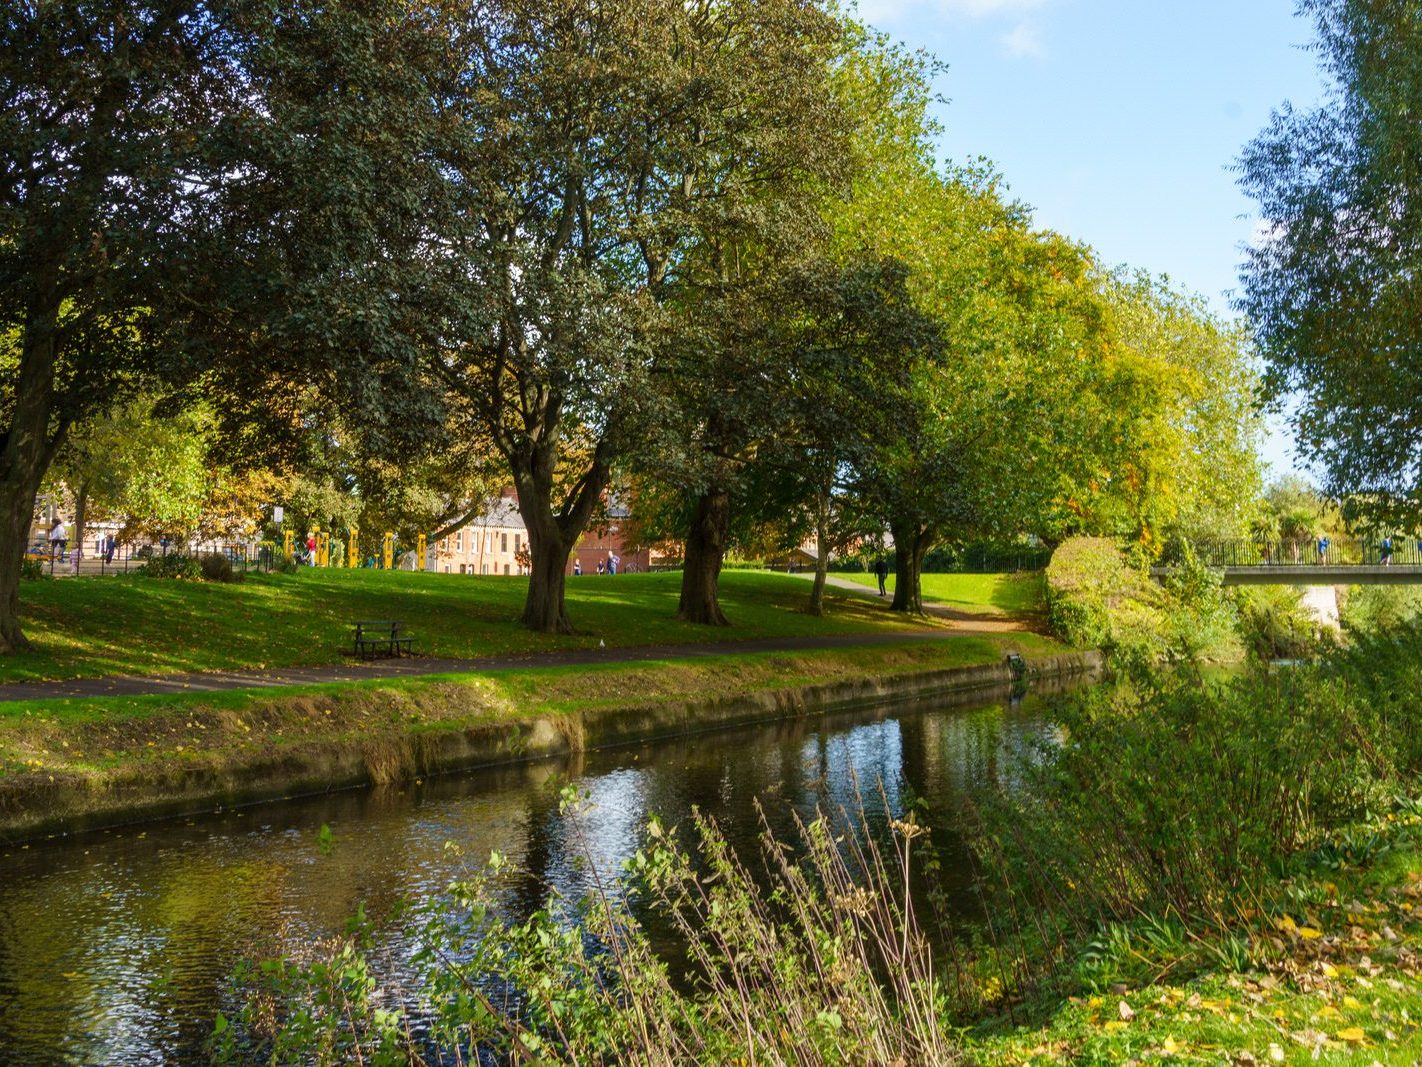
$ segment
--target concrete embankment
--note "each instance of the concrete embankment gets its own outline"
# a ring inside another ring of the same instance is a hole
[[[817,685],[762,689],[702,700],[637,702],[557,714],[520,715],[514,708],[490,709],[475,686],[441,685],[421,699],[442,702],[439,726],[411,725],[377,731],[347,731],[332,737],[311,736],[292,743],[268,743],[187,761],[126,765],[92,773],[28,774],[0,778],[0,843],[9,844],[45,836],[350,788],[389,783],[505,763],[557,757],[584,750],[660,740],[781,720],[869,710],[907,703],[967,702],[1010,687],[1018,678],[1007,663],[906,672]],[[1103,666],[1099,653],[1085,652],[1030,659],[1025,663],[1027,678],[1048,682],[1092,674]],[[312,697],[291,696],[285,704],[314,715]],[[363,698],[396,701],[399,695],[375,692]],[[280,696],[267,696],[268,706],[287,711]]]

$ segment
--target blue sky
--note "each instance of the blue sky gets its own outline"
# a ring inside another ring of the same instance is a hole
[[[1253,233],[1252,203],[1240,193],[1229,167],[1285,99],[1303,108],[1317,103],[1323,89],[1313,54],[1303,48],[1313,37],[1310,22],[1295,16],[1293,0],[911,0],[860,0],[860,16],[911,46],[928,49],[949,65],[937,88],[949,101],[939,108],[942,159],[986,156],[1000,168],[1014,195],[1035,207],[1038,223],[1092,245],[1105,262],[1147,269],[1204,295],[1215,310],[1227,314],[1243,246]],[[1276,432],[1265,451],[1276,470],[1292,467],[1286,443]]]

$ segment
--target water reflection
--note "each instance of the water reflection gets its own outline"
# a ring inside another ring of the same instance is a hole
[[[970,784],[1000,779],[1018,752],[1049,729],[1038,698],[1013,706],[892,710],[875,715],[799,722],[600,753],[570,761],[441,777],[407,789],[356,791],[207,817],[94,834],[0,854],[0,1062],[129,1064],[199,1061],[215,1014],[234,1009],[225,978],[242,958],[299,953],[312,942],[338,935],[361,904],[375,925],[385,981],[399,988],[412,949],[411,920],[398,917],[400,901],[437,895],[462,869],[461,853],[479,864],[495,849],[533,873],[503,901],[516,919],[547,905],[549,892],[575,898],[595,880],[608,881],[635,850],[649,814],[683,824],[694,806],[713,816],[742,853],[752,848],[760,829],[756,798],[777,834],[792,835],[794,814],[808,820],[819,810],[855,809],[863,792],[871,823],[881,826],[919,796],[947,810]],[[965,853],[942,836],[945,887],[965,910],[972,907]],[[575,781],[593,806],[577,821],[560,816],[557,786]],[[335,833],[334,847],[322,852],[316,834],[324,823]]]

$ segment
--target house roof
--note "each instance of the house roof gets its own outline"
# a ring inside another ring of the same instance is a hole
[[[514,499],[501,497],[490,500],[484,511],[468,522],[467,526],[491,527],[502,529],[526,530],[526,525]]]

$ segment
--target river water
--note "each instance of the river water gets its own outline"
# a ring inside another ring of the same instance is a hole
[[[656,812],[670,826],[684,821],[693,805],[714,816],[737,849],[749,856],[760,829],[753,802],[760,797],[773,829],[792,837],[792,818],[853,805],[862,791],[870,823],[880,828],[918,795],[949,811],[967,786],[1009,775],[1016,753],[1051,730],[1042,696],[967,706],[899,706],[847,717],[828,717],[586,754],[579,758],[441,776],[402,788],[353,791],[73,837],[0,851],[0,1064],[146,1064],[199,1062],[216,1013],[236,1010],[227,976],[243,958],[298,954],[314,941],[339,935],[359,906],[374,924],[382,977],[398,987],[413,946],[413,920],[399,918],[398,903],[438,894],[454,878],[496,849],[538,875],[510,894],[508,905],[518,918],[545,904],[546,885],[572,897],[634,853],[647,817]],[[939,833],[947,890],[965,912],[975,907],[965,857],[950,835]],[[593,805],[575,824],[559,813],[558,786],[574,781]]]

